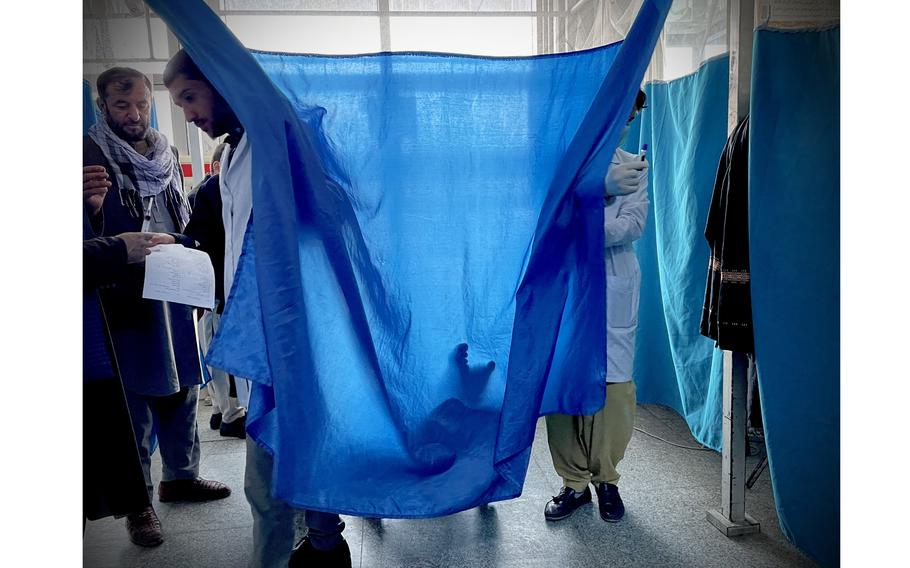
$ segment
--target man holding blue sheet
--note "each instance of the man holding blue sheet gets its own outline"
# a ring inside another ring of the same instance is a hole
[[[592,416],[575,416],[552,414],[546,417],[549,447],[556,471],[564,479],[564,488],[545,507],[545,519],[552,521],[567,518],[581,506],[592,501],[589,483],[593,483],[598,497],[600,517],[607,522],[617,522],[624,516],[624,507],[617,485],[620,476],[616,469],[631,438],[635,419],[636,397],[632,374],[641,276],[637,258],[632,243],[640,238],[644,230],[649,202],[647,194],[648,162],[643,155],[633,155],[617,147],[605,179],[604,220],[604,247],[607,290],[607,345],[606,402],[604,408]],[[645,105],[646,95],[640,90],[623,134],[624,138],[631,122]]]
[[[228,103],[211,84],[184,50],[179,50],[167,64],[163,79],[175,104],[183,110],[186,120],[193,123],[213,138],[226,135],[227,148],[223,155],[220,178],[221,213],[216,212],[211,216],[222,220],[224,227],[224,294],[229,296],[240,257],[247,227],[252,215],[252,151],[242,126]],[[284,502],[273,497],[271,488],[273,456],[251,438],[247,436],[247,459],[245,477],[245,492],[254,518],[254,546],[252,566],[270,568],[302,566],[351,567],[350,549],[342,534],[344,524],[339,515],[308,510],[304,512],[309,534],[294,548],[294,522],[296,510]],[[200,213],[198,208],[194,213],[194,219]]]

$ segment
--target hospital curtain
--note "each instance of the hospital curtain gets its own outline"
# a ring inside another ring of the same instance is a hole
[[[644,144],[649,145],[651,210],[644,235],[635,246],[643,273],[634,372],[640,402],[661,404],[673,408],[685,419],[696,439],[706,446],[719,450],[721,446],[722,406],[722,353],[714,347],[714,341],[700,335],[699,328],[709,250],[703,236],[719,158],[726,140],[728,77],[729,58],[722,56],[707,62],[696,73],[668,82],[647,83],[648,106],[636,122],[625,143],[627,150],[635,152]]]
[[[839,225],[840,77],[840,28],[819,30],[787,31],[764,29],[755,32],[752,85],[750,160],[750,255],[756,356],[770,470],[782,533],[825,567],[839,564],[840,486],[839,306],[840,240]]]

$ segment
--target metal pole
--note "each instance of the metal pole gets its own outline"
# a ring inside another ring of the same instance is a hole
[[[722,469],[722,508],[707,511],[707,520],[729,537],[759,532],[761,525],[745,512],[745,451],[747,440],[747,396],[749,367],[752,363],[747,354],[741,352],[723,351],[723,432]],[[753,0],[730,0],[728,17],[730,64],[730,84],[728,110],[728,135],[749,112],[752,50],[755,5]]]
[[[725,440],[729,439],[730,443],[725,445],[724,450],[722,488],[722,511],[725,517],[736,523],[745,521],[745,450],[747,427],[747,412],[746,408],[749,358],[743,353],[726,351],[724,355],[724,426]]]
[[[390,31],[389,0],[379,0],[377,5],[380,25],[380,51],[385,52],[391,51],[391,36]]]
[[[724,351],[723,372],[723,433],[721,510],[708,510],[707,520],[729,537],[759,532],[761,525],[745,512],[745,487],[746,477],[745,446],[747,439],[747,410],[746,406],[749,366],[751,362],[747,354],[739,352]]]
[[[191,181],[193,187],[199,184],[205,176],[204,167],[204,160],[202,150],[202,131],[194,125],[189,123],[185,123],[192,169],[192,177]],[[187,191],[191,186],[187,185]]]
[[[754,0],[731,0],[729,4],[728,40],[730,59],[730,85],[728,103],[728,134],[732,133],[741,120],[749,113],[751,86],[751,69],[753,44],[754,18],[755,7]]]
[[[177,147],[181,157],[190,154],[189,146],[186,134],[187,131],[185,119],[182,109],[173,104],[169,96],[171,123],[173,135],[173,140],[170,142]],[[179,43],[175,35],[167,28],[168,50],[168,58],[177,53],[180,47]]]

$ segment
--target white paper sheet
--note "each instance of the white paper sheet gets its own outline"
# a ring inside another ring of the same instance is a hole
[[[145,276],[143,292],[143,298],[172,302],[213,309],[215,301],[215,277],[213,267],[208,255],[201,251],[191,249],[176,245],[160,245],[153,247],[145,262]]]

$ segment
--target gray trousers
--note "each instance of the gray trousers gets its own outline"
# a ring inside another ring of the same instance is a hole
[[[245,494],[250,505],[253,518],[253,553],[251,568],[287,568],[289,557],[295,543],[295,518],[298,513],[304,516],[309,538],[315,548],[322,550],[328,550],[337,547],[343,540],[342,532],[345,525],[338,514],[296,509],[284,502],[273,497],[270,492],[273,466],[273,457],[251,438],[247,437],[247,452],[245,478]]]
[[[198,386],[181,388],[177,393],[166,396],[148,396],[125,391],[128,406],[148,492],[151,501],[153,493],[153,486],[150,473],[153,423],[162,457],[162,481],[169,481],[179,479],[192,479],[198,476],[200,457],[200,443],[196,424],[198,393]]]

